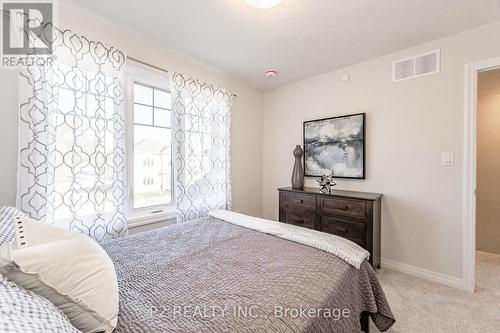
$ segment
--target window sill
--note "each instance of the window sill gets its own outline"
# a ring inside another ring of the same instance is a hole
[[[175,209],[170,210],[157,213],[153,213],[145,212],[141,214],[137,213],[135,214],[131,214],[128,220],[128,224],[129,228],[137,227],[155,223],[164,222],[169,220],[176,219],[177,213]]]

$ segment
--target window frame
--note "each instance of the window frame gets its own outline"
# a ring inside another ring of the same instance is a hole
[[[126,138],[127,172],[128,180],[128,214],[129,226],[137,226],[155,223],[176,218],[176,207],[174,144],[173,115],[171,108],[171,125],[170,129],[171,133],[171,181],[172,187],[171,191],[172,199],[171,203],[138,208],[134,208],[134,157],[135,153],[134,148],[134,103],[134,85],[135,83],[167,92],[171,95],[171,90],[169,84],[169,78],[167,73],[139,64],[129,62],[126,66],[125,74],[126,90],[126,127],[127,131]],[[166,127],[157,126],[161,129]]]

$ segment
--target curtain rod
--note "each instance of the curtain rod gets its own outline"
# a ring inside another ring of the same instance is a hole
[[[163,72],[167,73],[169,72],[168,70],[151,64],[140,60],[133,57],[127,56],[127,59],[141,64],[155,69]],[[239,97],[235,94],[232,94],[233,97]]]
[[[169,71],[165,69],[140,60],[129,56],[127,56],[127,59],[141,64],[158,70],[164,72],[168,73]]]

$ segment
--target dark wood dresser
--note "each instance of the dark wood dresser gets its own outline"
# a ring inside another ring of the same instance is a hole
[[[346,238],[358,244],[370,252],[370,262],[373,268],[380,268],[381,244],[381,202],[382,194],[350,191],[334,190],[330,194],[321,192],[314,188],[305,188],[299,191],[288,187],[279,189],[279,221],[336,235]]]

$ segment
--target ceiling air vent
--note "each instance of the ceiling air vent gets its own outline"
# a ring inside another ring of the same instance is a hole
[[[433,51],[408,58],[399,60],[393,63],[393,82],[395,82],[408,79],[412,79],[421,76],[435,73],[440,72],[440,50]]]

